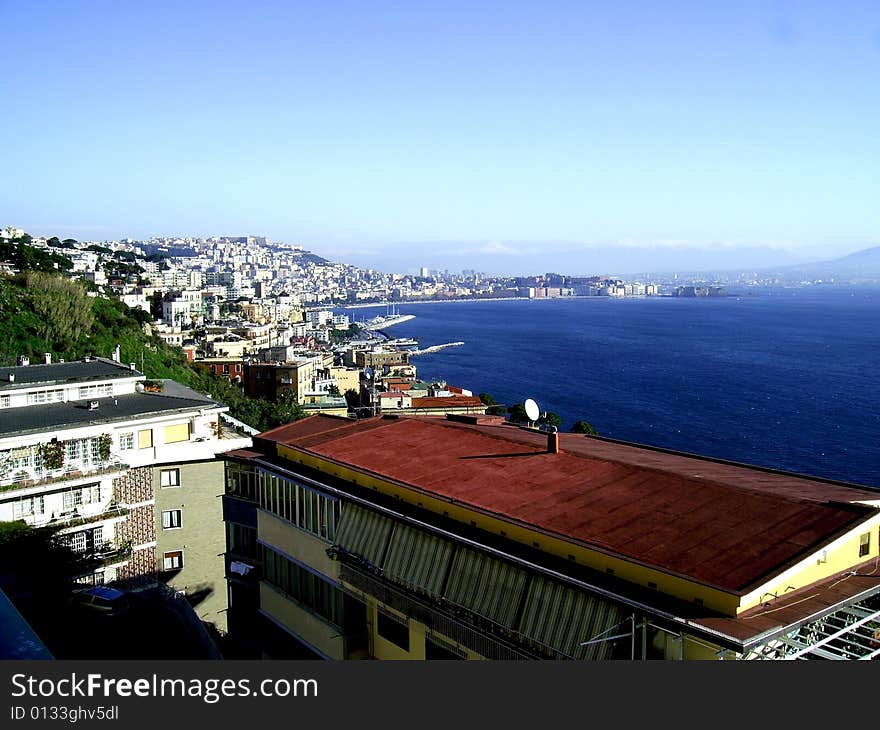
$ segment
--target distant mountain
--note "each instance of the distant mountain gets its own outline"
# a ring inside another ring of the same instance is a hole
[[[785,267],[788,273],[800,275],[809,278],[839,278],[858,281],[875,281],[880,280],[880,246],[861,250],[836,259]]]
[[[299,254],[297,258],[304,262],[311,263],[318,265],[322,265],[330,263],[329,260],[322,257],[316,254],[306,251],[302,252],[304,253]]]

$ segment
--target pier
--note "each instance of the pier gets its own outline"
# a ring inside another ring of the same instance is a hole
[[[431,346],[423,349],[419,349],[411,351],[411,356],[415,356],[437,352],[447,348],[465,345],[465,343],[460,341]]]

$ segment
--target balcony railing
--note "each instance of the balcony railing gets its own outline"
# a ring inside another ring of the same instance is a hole
[[[119,545],[115,545],[109,544],[94,552],[93,557],[104,567],[127,560],[130,556],[132,552],[132,547],[129,541]]]
[[[70,512],[58,514],[42,523],[37,523],[38,526],[51,525],[60,526],[66,528],[76,527],[128,515],[129,509],[120,505],[112,504],[98,514],[84,516],[80,514],[78,508],[73,508]]]
[[[119,460],[112,460],[104,463],[85,465],[76,463],[72,463],[60,469],[54,470],[47,470],[42,468],[28,467],[15,470],[12,474],[0,477],[0,492],[28,488],[33,486],[103,475],[127,470],[129,465]]]

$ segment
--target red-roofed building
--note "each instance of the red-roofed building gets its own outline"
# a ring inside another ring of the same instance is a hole
[[[254,439],[255,456],[229,457],[228,520],[248,530],[264,571],[250,581],[230,579],[231,602],[259,607],[260,615],[322,656],[394,658],[732,658],[853,653],[837,640],[862,641],[870,654],[870,638],[853,634],[879,622],[880,492],[862,487],[576,434],[546,433],[509,425],[497,418],[462,414],[441,418],[383,417],[358,421],[315,416],[267,432]],[[301,594],[301,581],[323,581]],[[411,401],[456,401],[455,397]]]

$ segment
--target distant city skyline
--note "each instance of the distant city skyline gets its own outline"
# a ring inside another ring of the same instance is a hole
[[[17,225],[36,235],[102,240],[157,235],[265,235],[344,262],[385,270],[476,269],[500,274],[620,272],[770,266],[831,258],[880,244],[878,102],[874,89],[880,70],[880,5],[868,2],[821,3],[745,2],[726,8],[691,2],[592,5],[575,2],[379,5],[304,3],[247,9],[235,3],[130,5],[99,2],[73,5],[4,2],[0,19],[10,30],[0,90],[10,109],[0,120],[6,173],[0,181],[0,225]]]

